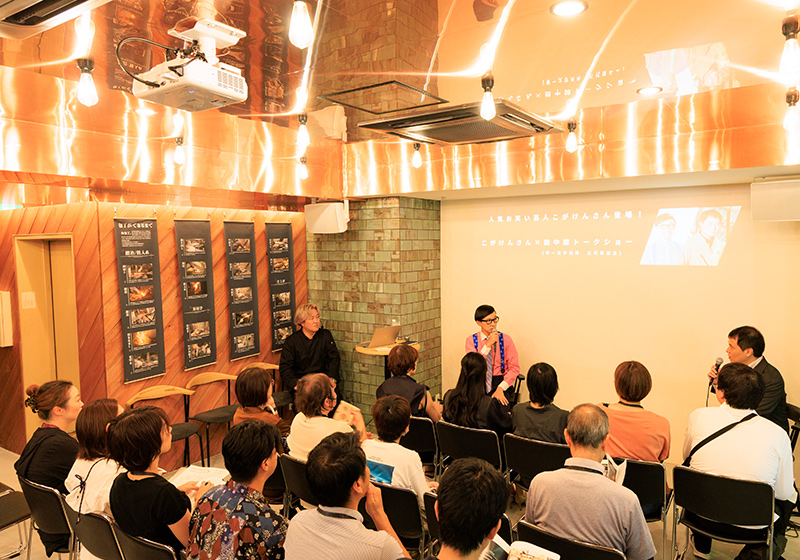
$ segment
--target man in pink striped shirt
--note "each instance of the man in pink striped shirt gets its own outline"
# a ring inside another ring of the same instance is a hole
[[[517,350],[510,336],[497,330],[499,317],[492,306],[483,304],[476,309],[474,317],[479,328],[478,332],[467,337],[465,344],[465,352],[479,352],[486,358],[488,367],[486,383],[486,392],[505,406],[514,398],[513,387],[520,370]]]

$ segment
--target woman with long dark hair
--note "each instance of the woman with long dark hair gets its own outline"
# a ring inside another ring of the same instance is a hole
[[[497,400],[486,394],[485,387],[487,372],[487,360],[478,352],[469,352],[462,358],[460,375],[455,388],[446,392],[444,396],[444,405],[443,416],[444,420],[458,425],[475,428],[491,429],[501,435],[511,430],[511,419],[508,406],[502,404]]]

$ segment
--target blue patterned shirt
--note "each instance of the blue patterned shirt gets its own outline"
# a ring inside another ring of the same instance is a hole
[[[214,487],[201,498],[193,512],[190,523],[190,542],[187,554],[189,560],[282,560],[284,556],[283,544],[288,526],[284,518],[269,507],[263,493],[231,480],[224,485]]]

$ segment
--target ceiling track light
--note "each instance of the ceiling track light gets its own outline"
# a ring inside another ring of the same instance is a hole
[[[787,92],[785,97],[788,107],[783,122],[784,129],[788,131],[796,131],[800,130],[800,113],[797,106],[798,102],[800,102],[800,91],[795,87],[791,87]]]
[[[421,145],[418,141],[413,144],[414,151],[411,162],[414,168],[420,168],[422,164],[422,160],[420,152]]]
[[[484,92],[481,104],[480,113],[481,117],[486,120],[492,120],[496,115],[496,111],[492,91],[494,84],[494,79],[492,73],[488,72],[481,78],[481,85],[484,91]]]
[[[98,101],[98,94],[92,76],[92,72],[94,68],[94,60],[86,58],[76,59],[77,65],[81,72],[77,90],[77,97],[79,102],[85,106],[90,107],[95,105]]]
[[[294,0],[289,30],[289,39],[292,44],[300,49],[304,49],[308,48],[313,40],[313,28],[307,3],[302,0]]]
[[[785,18],[782,23],[782,33],[785,39],[784,47],[780,63],[779,70],[785,81],[788,85],[795,86],[800,79],[800,44],[798,44],[798,33],[800,30],[800,20],[796,14]]]
[[[173,160],[176,165],[182,165],[185,163],[186,155],[185,157],[184,141],[183,137],[176,137],[174,140],[176,145],[175,152],[174,150]]]
[[[567,124],[567,128],[569,133],[567,139],[565,146],[566,151],[570,153],[577,151],[578,145],[576,131],[577,127],[577,123],[574,119],[570,119]]]

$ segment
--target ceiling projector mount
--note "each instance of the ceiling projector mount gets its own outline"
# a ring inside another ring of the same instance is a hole
[[[199,111],[221,107],[246,100],[248,93],[247,85],[238,68],[218,61],[217,50],[230,47],[246,36],[245,32],[219,22],[207,19],[187,18],[178,22],[167,34],[184,41],[184,48],[174,48],[139,37],[128,37],[121,40],[116,47],[117,60],[121,68],[133,78],[133,94],[138,98],[188,111]],[[166,60],[146,72],[135,75],[126,68],[120,54],[121,46],[132,41],[144,42],[165,49]]]

